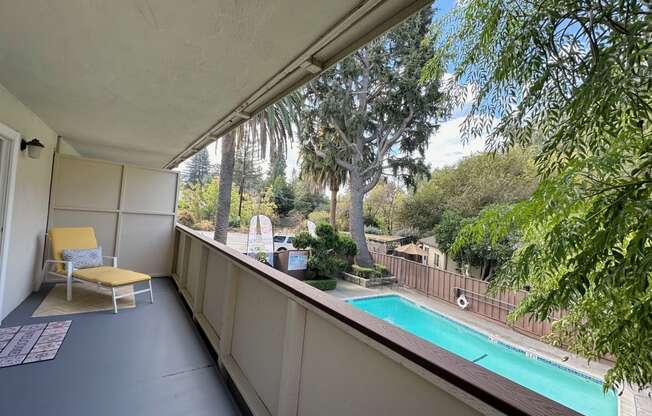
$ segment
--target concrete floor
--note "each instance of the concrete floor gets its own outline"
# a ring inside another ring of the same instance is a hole
[[[92,415],[97,416],[122,414],[129,415],[240,415],[239,411],[224,381],[170,279],[158,278],[153,280],[155,303],[149,304],[144,295],[137,295],[137,308],[121,310],[116,316],[111,311],[43,318],[31,318],[32,313],[47,293],[46,287],[33,294],[3,321],[3,327],[33,323],[72,319],[71,328],[57,356],[54,360],[0,369],[0,415]]]
[[[393,293],[398,294],[441,313],[480,332],[514,346],[531,351],[538,355],[547,359],[602,379],[611,366],[606,362],[589,362],[584,358],[519,333],[499,323],[483,318],[443,301],[427,297],[413,290],[402,288],[397,285],[368,289],[343,280],[338,280],[337,288],[329,293],[334,296],[343,299]],[[640,392],[637,387],[626,386],[619,400],[619,416],[652,416],[652,399],[647,391]]]

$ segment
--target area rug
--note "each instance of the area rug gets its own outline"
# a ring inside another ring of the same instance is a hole
[[[95,285],[87,284],[75,284],[73,287],[73,299],[69,303],[66,299],[66,284],[57,284],[52,288],[32,315],[32,317],[42,317],[74,314],[113,310],[112,296],[110,290],[99,288]],[[117,299],[118,309],[135,307],[135,300],[133,295]],[[124,294],[133,292],[133,286],[125,286],[116,289],[117,294]]]
[[[3,328],[0,328],[0,368],[54,359],[66,336],[70,327],[72,320],[61,321]]]

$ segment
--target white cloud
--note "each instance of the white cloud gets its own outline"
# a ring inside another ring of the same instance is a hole
[[[476,138],[467,143],[463,144],[461,140],[461,134],[460,127],[465,118],[463,115],[449,120],[441,124],[438,130],[430,137],[428,149],[425,156],[426,162],[430,164],[432,168],[437,168],[452,165],[464,157],[484,150],[485,146],[485,142],[483,138]]]

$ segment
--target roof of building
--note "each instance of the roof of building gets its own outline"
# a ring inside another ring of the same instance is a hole
[[[431,236],[429,237],[423,238],[419,240],[419,242],[432,247],[438,247],[438,244],[435,236]]]
[[[399,241],[405,238],[406,237],[397,236],[385,235],[369,234],[365,234],[367,240],[375,241],[384,243],[388,242]]]
[[[395,252],[399,252],[404,254],[422,256],[427,256],[427,253],[420,247],[413,243],[409,243],[411,244],[404,245],[394,249]]]

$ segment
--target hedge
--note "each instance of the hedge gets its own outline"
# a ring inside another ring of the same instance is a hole
[[[332,290],[336,288],[337,280],[338,279],[330,278],[328,279],[324,279],[304,280],[303,282],[323,291]]]
[[[372,268],[368,268],[362,267],[359,266],[354,264],[353,266],[352,264],[352,274],[359,277],[366,279],[370,279],[377,278],[381,277],[381,274],[376,270]]]

